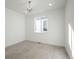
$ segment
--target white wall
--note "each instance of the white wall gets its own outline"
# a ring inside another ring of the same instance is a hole
[[[27,24],[26,22],[27,26],[27,31],[28,35],[27,36],[27,40],[30,40],[38,42],[46,43],[55,45],[60,46],[64,46],[65,40],[65,34],[64,36],[65,32],[65,28],[64,17],[64,8],[61,9],[53,10],[46,11],[38,14],[33,14],[29,16],[28,15],[28,20],[26,20]],[[34,17],[38,17],[36,16],[46,16],[48,19],[48,32],[42,33],[34,33]]]
[[[6,40],[5,38],[5,45],[6,47],[12,45],[21,41],[25,40],[25,34],[26,34],[25,30],[26,32],[25,27],[25,20],[26,20],[25,16],[20,14],[16,12],[6,8],[5,11],[5,28],[6,26],[5,31],[6,31],[5,36]]]
[[[68,53],[71,59],[72,59],[71,55],[72,51],[72,47],[70,50],[69,40],[68,37],[69,39],[68,35],[69,35],[68,29],[68,25],[69,23],[73,31],[74,29],[74,0],[67,0],[67,2],[65,12],[65,23],[66,27],[65,40],[65,46]],[[73,39],[73,38],[72,37],[72,39]]]
[[[6,47],[14,44],[24,40],[29,40],[37,42],[48,43],[46,44],[51,44],[59,46],[64,46],[65,40],[65,34],[64,36],[65,32],[65,28],[63,27],[65,27],[64,18],[64,8],[56,10],[51,10],[47,11],[37,14],[32,14],[27,16],[26,14],[25,16],[14,11],[10,10],[6,8],[5,12],[6,10],[6,16],[5,14],[6,18],[5,16],[6,26],[6,45],[5,43]],[[34,17],[38,17],[36,16],[46,16],[48,19],[48,32],[43,33],[39,33],[38,35],[38,33],[34,33]]]

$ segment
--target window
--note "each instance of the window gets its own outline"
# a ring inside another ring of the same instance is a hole
[[[41,16],[39,17],[35,17],[34,20],[34,32],[41,33],[42,32],[46,32],[47,31],[47,27],[48,23],[47,20],[48,20],[46,16]]]

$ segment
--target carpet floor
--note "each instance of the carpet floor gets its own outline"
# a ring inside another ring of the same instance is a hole
[[[19,43],[6,48],[5,49],[5,59],[69,59],[69,58],[66,52],[64,47],[60,47],[46,44],[40,43],[29,41],[25,40],[27,41],[24,41]]]

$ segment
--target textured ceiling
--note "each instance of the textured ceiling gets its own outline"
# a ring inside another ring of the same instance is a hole
[[[65,6],[66,0],[31,0],[32,2],[32,12],[30,13],[37,13],[41,12],[52,9],[53,11],[53,9],[62,8]],[[27,0],[5,0],[5,7],[11,9],[20,13],[26,13],[27,11],[26,12],[27,4]],[[49,4],[51,1],[52,5],[50,8]]]

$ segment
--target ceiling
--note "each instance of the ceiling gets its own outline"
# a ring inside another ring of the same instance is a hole
[[[31,0],[32,2],[32,12],[30,13],[37,13],[41,12],[52,9],[62,8],[65,7],[66,0]],[[11,9],[20,13],[22,13],[26,14],[27,13],[26,8],[27,10],[27,2],[26,1],[28,0],[5,0],[5,7]],[[52,3],[52,6],[49,6],[49,3]]]

